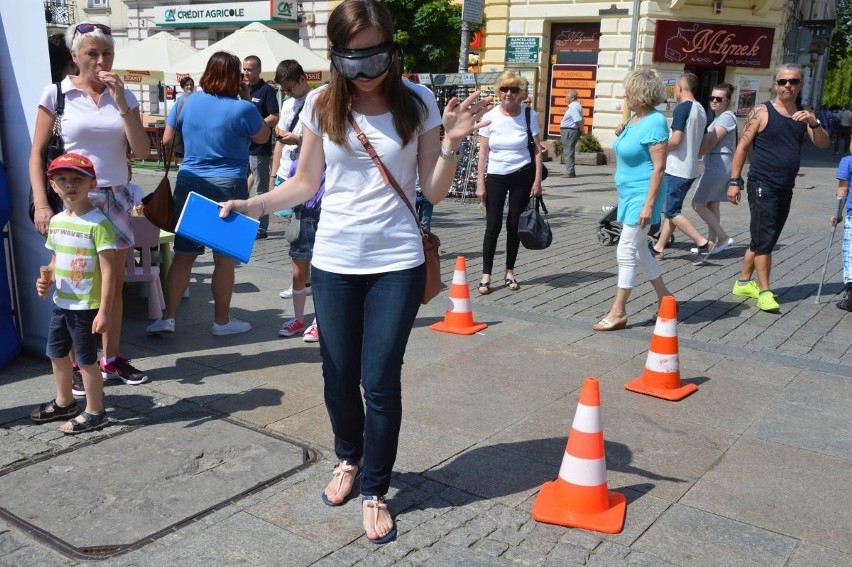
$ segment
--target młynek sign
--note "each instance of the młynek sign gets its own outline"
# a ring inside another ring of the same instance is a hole
[[[244,24],[254,22],[270,22],[274,20],[297,20],[297,0],[266,0],[261,1],[237,2],[214,4],[202,4],[159,6],[155,8],[155,24],[162,26],[187,26],[237,24]]]
[[[653,60],[659,62],[681,63],[685,65],[713,66],[769,67],[773,48],[774,34],[773,28],[677,21],[658,20],[655,34]]]

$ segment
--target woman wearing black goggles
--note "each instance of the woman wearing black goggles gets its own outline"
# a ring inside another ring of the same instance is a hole
[[[335,452],[339,462],[320,497],[327,506],[340,506],[353,495],[354,484],[360,476],[363,523],[367,538],[378,545],[393,540],[397,530],[385,499],[396,457],[401,419],[401,367],[406,346],[424,291],[424,255],[421,235],[411,203],[415,202],[415,183],[418,177],[423,195],[435,205],[446,196],[456,169],[458,148],[464,138],[487,123],[476,118],[488,106],[491,98],[480,99],[476,92],[461,103],[453,97],[441,115],[431,90],[402,79],[391,14],[378,0],[346,0],[331,12],[326,29],[331,43],[331,82],[308,95],[301,114],[303,136],[298,171],[275,191],[243,201],[229,201],[222,206],[223,216],[234,210],[255,216],[300,204],[315,195],[325,169],[326,189],[314,246],[311,271],[314,307],[322,328],[320,336],[325,398],[334,436]],[[442,144],[439,132],[441,125],[446,133]],[[377,154],[374,161],[366,144]]]

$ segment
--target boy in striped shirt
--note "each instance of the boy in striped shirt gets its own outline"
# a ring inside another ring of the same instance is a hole
[[[47,173],[52,187],[63,200],[65,210],[55,215],[50,222],[45,246],[53,252],[50,264],[53,274],[52,278],[36,280],[36,290],[40,297],[46,297],[52,284],[56,286],[47,343],[46,354],[51,360],[56,386],[56,397],[50,402],[42,404],[29,415],[37,423],[69,419],[59,429],[66,434],[76,434],[103,427],[107,420],[103,404],[103,381],[98,364],[98,335],[110,328],[110,311],[115,270],[115,231],[103,214],[87,200],[88,192],[96,186],[94,166],[88,158],[78,154],[67,153],[50,162]],[[72,346],[83,377],[86,393],[86,408],[81,414],[71,393],[72,362],[68,356]]]

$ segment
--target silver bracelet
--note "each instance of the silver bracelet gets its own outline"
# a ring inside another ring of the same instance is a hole
[[[439,156],[443,159],[449,161],[454,161],[458,159],[460,151],[458,147],[456,150],[445,150],[443,145],[441,145],[440,150]]]

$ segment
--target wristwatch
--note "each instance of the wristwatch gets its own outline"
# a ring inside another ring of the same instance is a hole
[[[821,125],[821,121],[818,119],[817,119],[815,124],[812,125],[810,124],[807,125],[812,129],[815,129],[820,127]]]
[[[744,182],[743,184],[743,180],[741,177],[733,178],[729,179],[728,186],[737,186],[741,189],[743,188]]]

